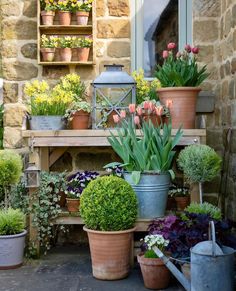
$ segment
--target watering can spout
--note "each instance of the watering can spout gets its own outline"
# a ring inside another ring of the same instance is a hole
[[[157,247],[153,247],[153,250],[159,258],[163,261],[166,266],[177,279],[187,291],[191,291],[191,284],[189,280],[184,276],[182,272],[179,271],[176,267],[169,259],[169,258],[164,255]]]

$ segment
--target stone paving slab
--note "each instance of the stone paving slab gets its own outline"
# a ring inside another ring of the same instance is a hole
[[[90,256],[88,248],[79,246],[68,246],[66,247],[56,247],[46,256],[41,259],[42,260],[26,262],[21,268],[14,270],[0,271],[0,291],[147,291],[143,284],[141,272],[138,265],[135,266],[128,278],[116,281],[106,281],[96,280],[92,275]],[[166,291],[183,291],[184,289],[173,280],[171,286]]]

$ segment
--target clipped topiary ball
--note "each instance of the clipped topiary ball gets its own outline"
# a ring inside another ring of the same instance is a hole
[[[82,193],[80,201],[80,212],[81,216],[84,221],[87,228],[95,230],[108,231],[116,231],[129,229],[133,227],[135,223],[137,215],[137,200],[135,192],[127,182],[121,178],[114,176],[103,176],[91,181]]]

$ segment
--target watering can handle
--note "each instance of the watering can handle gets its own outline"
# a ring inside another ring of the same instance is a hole
[[[215,256],[216,254],[216,237],[215,230],[215,226],[213,221],[210,221],[209,224],[209,239],[212,240],[212,255]]]

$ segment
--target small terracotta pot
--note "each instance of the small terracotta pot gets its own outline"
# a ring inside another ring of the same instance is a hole
[[[58,11],[59,23],[60,25],[69,26],[71,23],[71,13],[68,11]]]
[[[53,24],[55,13],[54,11],[41,11],[42,23],[44,25],[50,26],[53,25]]]
[[[41,48],[40,50],[42,54],[42,57],[43,61],[48,62],[52,62],[54,60],[55,52],[55,48]]]
[[[67,208],[69,212],[77,212],[79,211],[80,201],[81,200],[77,199],[66,198]]]
[[[202,90],[198,87],[168,87],[162,88],[157,90],[160,99],[163,104],[166,104],[167,100],[170,100],[174,103],[169,107],[171,118],[172,128],[178,128],[182,125],[183,129],[191,129],[195,128],[196,105],[198,93]]]
[[[170,272],[160,258],[145,258],[143,254],[138,254],[137,259],[140,265],[143,278],[145,287],[151,289],[164,289],[168,287],[170,280]]]
[[[77,13],[76,11],[76,16],[78,26],[79,25],[86,25],[88,24],[89,12],[82,11],[78,11]]]
[[[70,62],[72,58],[72,49],[70,48],[60,48],[60,60],[66,62]]]
[[[90,48],[85,48],[86,47],[82,48],[77,48],[77,53],[78,61],[80,61],[84,62],[88,61],[89,56]]]
[[[82,110],[79,110],[73,114],[73,118],[71,122],[72,129],[88,129],[89,123],[89,121],[90,113],[86,112]]]
[[[181,197],[175,197],[176,204],[177,206],[177,210],[184,210],[190,203],[190,196],[185,196]]]

